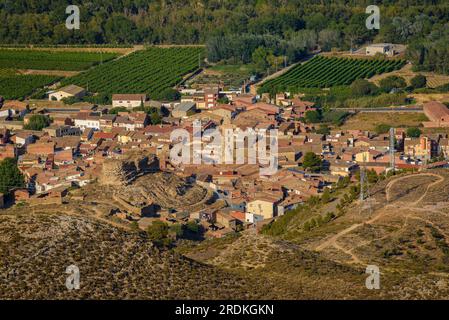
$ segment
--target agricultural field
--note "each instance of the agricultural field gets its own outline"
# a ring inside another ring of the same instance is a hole
[[[427,80],[427,87],[431,88],[435,88],[449,83],[449,76],[447,75],[438,74],[433,72],[416,72],[412,70],[412,64],[406,64],[403,68],[394,71],[390,73],[386,73],[372,77],[370,81],[378,85],[381,80],[389,76],[396,76],[403,77],[410,86],[410,80],[417,75],[420,74],[425,76]]]
[[[374,113],[358,113],[347,120],[344,125],[339,128],[342,130],[365,130],[374,131],[377,125],[384,124],[391,126],[398,127],[420,127],[423,122],[428,120],[424,113],[418,113],[406,112],[402,113],[396,112],[378,112]]]
[[[0,95],[6,99],[19,99],[27,96],[32,94],[37,88],[41,88],[45,86],[53,83],[59,80],[61,78],[56,76],[42,75],[19,75],[14,73],[14,71],[6,70],[0,70]]]
[[[66,51],[59,51],[47,50],[49,51],[26,49],[0,49],[0,69],[5,68],[25,69],[48,70],[77,71],[85,70],[94,65],[109,61],[117,57],[118,53],[108,52],[88,52]]]
[[[379,60],[357,59],[318,56],[303,64],[299,64],[289,70],[277,78],[266,81],[260,88],[260,92],[269,92],[274,88],[278,91],[295,91],[299,88],[325,88],[343,85],[349,85],[355,80],[361,78],[370,78],[375,75],[393,71],[401,68],[405,65],[405,60]]]
[[[206,69],[204,71],[187,82],[190,86],[195,87],[199,85],[207,84],[211,85],[221,83],[227,88],[237,88],[242,86],[245,80],[248,80],[252,74],[250,66],[242,64],[240,65],[216,65]]]
[[[166,48],[153,47],[132,53],[127,56],[104,64],[73,77],[68,78],[63,81],[63,85],[74,84],[87,88],[91,92],[111,95],[115,93],[147,93],[153,98],[157,98],[163,91],[180,83],[188,73],[193,72],[199,68],[199,60],[203,58],[204,54],[204,49],[200,47],[174,47]]]

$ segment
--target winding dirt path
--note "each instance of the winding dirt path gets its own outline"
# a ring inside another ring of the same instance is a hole
[[[438,178],[438,181],[433,182],[428,185],[425,192],[423,194],[419,199],[414,202],[413,203],[413,204],[417,204],[425,198],[427,194],[429,189],[435,185],[440,183],[444,181],[444,177],[440,175],[432,173],[421,173],[419,174],[403,176],[393,180],[388,183],[385,189],[387,203],[391,201],[391,192],[390,190],[394,184],[400,181],[411,178],[419,176],[432,176]]]
[[[392,213],[397,213],[393,210],[384,210],[367,221],[360,223],[356,223],[332,236],[317,246],[314,250],[317,251],[321,251],[331,246],[343,252],[351,257],[351,263],[355,263],[359,264],[363,263],[359,257],[353,253],[353,250],[375,240],[372,240],[354,247],[351,249],[347,249],[343,247],[338,243],[338,239],[347,234],[362,226],[372,224],[382,218]],[[422,174],[403,176],[391,181],[387,185],[385,189],[387,202],[389,202],[391,197],[390,190],[395,183],[411,177],[422,176],[430,176],[437,177],[438,180],[428,184],[426,190],[419,199],[410,204],[404,206],[402,203],[398,205],[389,204],[384,208],[388,207],[424,211],[428,212],[431,211],[442,213],[444,212],[441,211],[426,209],[416,207],[427,195],[430,188],[444,181],[444,177],[440,175],[432,173],[420,173]],[[405,226],[408,219],[418,219],[430,224],[443,234],[446,235],[443,231],[428,220],[410,214],[406,216],[406,220],[403,226]],[[387,237],[385,236],[381,238]]]

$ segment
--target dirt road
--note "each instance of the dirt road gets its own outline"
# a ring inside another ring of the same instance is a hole
[[[350,249],[345,248],[337,241],[342,237],[350,233],[359,227],[372,224],[388,215],[397,213],[397,210],[381,210],[380,212],[370,219],[361,223],[356,223],[332,236],[327,239],[314,248],[315,251],[322,251],[327,248],[332,247],[343,252],[351,257],[351,261],[348,263],[362,264],[363,262],[360,258],[353,253],[353,250],[361,246],[366,245],[375,240],[368,241],[353,247]],[[440,175],[432,173],[422,173],[420,174],[403,176],[393,180],[388,183],[385,190],[386,194],[386,199],[389,203],[391,200],[391,188],[398,182],[418,176],[430,176],[437,177],[438,180],[429,184],[422,196],[415,201],[414,202],[405,204],[399,201],[394,204],[389,204],[385,207],[400,209],[409,209],[412,211],[419,211],[423,210],[427,212],[432,211],[432,210],[417,207],[420,202],[425,198],[430,188],[444,181],[444,177]],[[406,215],[403,227],[407,224],[407,219],[417,219],[423,221],[436,228],[440,232],[446,236],[445,232],[428,220],[427,220],[412,214]],[[436,212],[443,213],[442,211],[433,210]],[[387,237],[385,236],[381,238]]]

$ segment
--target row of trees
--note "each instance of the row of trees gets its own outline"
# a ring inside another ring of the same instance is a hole
[[[281,35],[249,33],[241,34],[226,34],[222,33],[218,35],[210,36],[206,42],[207,50],[207,57],[210,62],[217,62],[221,60],[227,60],[232,63],[255,63],[257,67],[265,71],[267,67],[280,67],[285,63],[291,63],[303,58],[315,49],[320,48],[328,51],[332,48],[336,48],[341,46],[342,35],[339,31],[331,29],[322,30],[318,32],[313,30],[304,29],[288,33],[288,37]],[[266,65],[260,66],[261,57],[266,63]],[[272,63],[270,64],[266,56],[271,56]],[[274,62],[273,58],[279,58]]]
[[[369,42],[410,43],[409,56],[422,69],[449,72],[447,56],[449,9],[445,0],[406,1],[381,1],[381,30],[368,30],[364,25],[368,15],[364,12],[367,5],[372,4],[365,0],[344,1],[340,0],[330,2],[311,0],[250,0],[246,1],[224,0],[198,1],[194,0],[154,1],[130,0],[94,0],[80,4],[81,16],[81,30],[68,30],[65,26],[67,0],[3,0],[0,4],[0,43],[74,44],[91,43],[97,44],[172,43],[182,44],[195,43],[207,43],[210,61],[232,58],[241,61],[250,61],[254,50],[261,45],[268,49],[273,48],[269,43],[275,41],[282,48],[273,50],[273,54],[287,56],[291,63],[303,55],[304,51],[319,47],[325,51],[334,48],[347,49]],[[267,38],[264,44],[257,43],[257,37]]]
[[[379,86],[369,81],[364,79],[360,79],[356,80],[352,83],[350,87],[352,96],[357,97],[367,96],[371,96],[383,93],[397,92],[406,90],[410,91],[415,89],[424,88],[427,86],[427,78],[423,75],[419,74],[410,79],[410,85],[407,85],[406,80],[402,77],[393,75],[382,79],[379,82]]]

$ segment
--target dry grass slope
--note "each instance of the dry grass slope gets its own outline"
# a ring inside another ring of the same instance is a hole
[[[0,253],[1,257],[0,272],[0,298],[5,299],[194,299],[238,299],[270,297],[270,288],[256,279],[235,275],[191,260],[170,251],[163,251],[154,247],[143,234],[125,232],[113,227],[82,218],[62,215],[4,215],[0,216]],[[81,289],[69,291],[65,286],[66,267],[73,264],[80,268]]]

